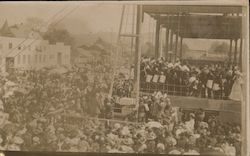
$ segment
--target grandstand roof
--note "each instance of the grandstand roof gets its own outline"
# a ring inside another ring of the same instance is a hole
[[[241,37],[242,17],[241,19],[242,8],[239,6],[204,6],[170,5],[143,5],[143,11],[148,14],[156,20],[160,21],[161,25],[167,27],[175,32],[179,32],[179,36],[186,38],[196,38],[219,39],[237,39]]]

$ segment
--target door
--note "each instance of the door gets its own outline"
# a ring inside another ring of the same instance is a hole
[[[6,72],[10,73],[11,72],[14,70],[14,57],[7,57],[6,60]]]
[[[59,53],[57,55],[57,63],[58,65],[62,65],[62,55],[63,54]]]

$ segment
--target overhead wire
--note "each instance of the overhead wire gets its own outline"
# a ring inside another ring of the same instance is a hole
[[[50,21],[51,20],[54,18],[66,9],[68,6],[67,6],[65,7],[64,7],[61,9],[54,15],[50,18],[49,19],[45,24],[46,26]],[[26,37],[25,39],[21,41],[18,45],[11,49],[8,53],[10,55],[14,50],[20,46],[26,41],[30,38]]]
[[[54,26],[59,23],[66,17],[74,11],[79,7],[81,7],[79,5],[74,8],[59,20],[56,22],[55,22],[53,26]],[[34,43],[36,43],[34,42],[40,39],[38,38],[36,39],[35,39],[27,46],[30,46]],[[25,50],[26,49],[23,49],[20,51],[15,55],[12,57],[15,57]],[[7,58],[9,56],[8,54]],[[4,65],[0,66],[1,67]]]

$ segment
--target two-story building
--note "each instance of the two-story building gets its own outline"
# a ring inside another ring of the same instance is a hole
[[[34,37],[34,32],[31,31],[26,38],[17,36],[13,34],[11,30],[6,27],[6,22],[2,29],[2,34],[0,34],[0,68],[5,71],[10,68],[27,70],[34,69],[40,69],[44,67],[50,67],[63,65],[67,66],[70,65],[70,54],[71,50],[70,46],[66,45],[63,43],[49,44],[49,42],[38,37]],[[8,35],[5,35],[3,31],[8,32]]]

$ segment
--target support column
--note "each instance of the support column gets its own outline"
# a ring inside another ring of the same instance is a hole
[[[138,108],[139,100],[140,83],[140,70],[141,54],[141,35],[142,19],[142,5],[137,5],[137,14],[136,29],[136,33],[138,36],[136,37],[135,46],[135,62],[134,85],[134,93],[136,97],[136,105]]]
[[[182,54],[183,56],[182,51],[183,41],[183,37],[180,37],[180,60],[182,60]]]
[[[159,45],[160,47],[159,43],[160,29],[160,20],[159,19],[155,19],[157,20],[156,23],[156,28],[155,43],[155,58],[158,58],[159,56]]]
[[[163,32],[163,28],[160,24],[160,28],[159,39],[159,51],[158,58],[164,57],[163,56],[163,50],[162,52],[163,46],[163,34],[162,36]]]
[[[177,58],[178,46],[178,33],[176,31],[175,38],[175,47],[174,56],[174,60],[175,62]]]
[[[238,43],[238,39],[235,39],[235,45],[234,58],[234,63],[236,66],[237,62],[237,49]]]
[[[240,69],[242,69],[242,46],[243,42],[242,44],[243,40],[244,39],[240,38],[240,49],[239,53],[240,51],[239,56],[239,63],[238,61]]]
[[[229,56],[229,63],[232,63],[232,39],[230,39],[230,43]]]
[[[166,41],[165,39],[166,44],[165,42],[166,47],[165,52],[165,56],[166,60],[168,60],[168,56],[169,46],[169,30],[170,29],[166,28]]]
[[[171,53],[173,49],[173,34],[174,36],[173,31],[171,28],[170,41],[170,49]],[[172,54],[169,54],[169,61],[172,61]]]

